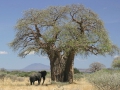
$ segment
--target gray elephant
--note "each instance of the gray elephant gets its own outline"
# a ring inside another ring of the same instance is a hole
[[[42,72],[37,72],[30,75],[29,80],[30,78],[30,84],[32,85],[33,84],[34,86],[34,82],[37,81],[38,81],[38,86],[40,84],[41,80],[41,78],[43,78],[43,82],[42,85],[43,83],[44,85],[45,77],[47,73],[46,71],[40,71]]]
[[[38,86],[40,84],[41,80],[41,73],[37,72],[38,73],[32,73],[29,78],[30,80],[30,84],[32,85],[33,84],[34,86],[34,82],[37,81],[38,81]]]

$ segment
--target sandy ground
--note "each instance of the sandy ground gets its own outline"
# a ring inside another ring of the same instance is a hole
[[[55,82],[51,84],[51,82],[50,78],[47,78],[44,84],[45,85],[37,85],[37,81],[36,80],[35,85],[30,85],[29,80],[28,78],[23,78],[20,80],[14,80],[14,81],[8,78],[3,79],[5,80],[0,80],[0,90],[93,90],[94,87],[84,79],[84,78],[78,81],[74,81],[74,82],[73,84],[63,83],[55,83]]]

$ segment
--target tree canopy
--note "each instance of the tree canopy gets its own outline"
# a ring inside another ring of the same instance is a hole
[[[33,9],[26,11],[25,12],[22,18],[18,20],[16,25],[15,27],[16,31],[16,35],[14,40],[10,43],[10,45],[13,49],[14,51],[19,50],[19,56],[23,57],[28,54],[32,51],[39,52],[43,51],[46,52],[46,49],[50,48],[55,49],[65,52],[69,52],[72,49],[77,53],[84,55],[95,54],[95,55],[99,54],[104,55],[107,53],[108,54],[113,54],[117,49],[117,47],[111,43],[110,38],[109,40],[108,34],[106,30],[102,21],[102,20],[99,19],[98,15],[89,9],[86,8],[82,5],[77,4],[79,5],[75,5],[59,6],[52,6],[46,9],[41,10],[37,10]]]
[[[118,57],[117,57],[113,60],[112,65],[113,68],[120,68],[120,56]]]
[[[90,69],[90,71],[95,72],[100,70],[106,67],[105,66],[105,65],[101,63],[97,62],[95,62],[89,65]]]

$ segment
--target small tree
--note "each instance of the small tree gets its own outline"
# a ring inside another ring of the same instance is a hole
[[[90,71],[95,72],[100,70],[106,67],[105,66],[105,65],[102,64],[98,62],[95,62],[91,64],[90,64],[89,68],[90,66]]]
[[[117,57],[113,60],[112,65],[113,68],[120,68],[120,56],[118,57]]]
[[[76,68],[74,68],[74,74],[79,73],[81,72]]]

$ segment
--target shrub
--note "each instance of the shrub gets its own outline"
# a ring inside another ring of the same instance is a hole
[[[117,57],[113,60],[112,65],[113,68],[120,68],[120,56],[118,57]]]
[[[11,75],[17,75],[19,77],[28,77],[30,74],[31,73],[33,72],[29,72],[17,71],[12,71],[8,73]]]
[[[120,88],[120,72],[113,72],[115,71],[106,72],[103,70],[97,72],[96,73],[90,74],[87,78],[89,82],[95,86],[95,90],[97,89],[98,90],[119,90]]]
[[[17,77],[17,79],[16,80],[20,82],[23,82],[24,81],[24,77]]]
[[[76,73],[78,74],[74,74],[74,80],[77,81],[81,80],[82,77],[83,79],[83,74],[79,73],[80,74]]]
[[[74,68],[74,74],[79,73],[81,72],[76,68]]]
[[[4,79],[6,75],[5,73],[0,73],[0,80],[4,81]]]

